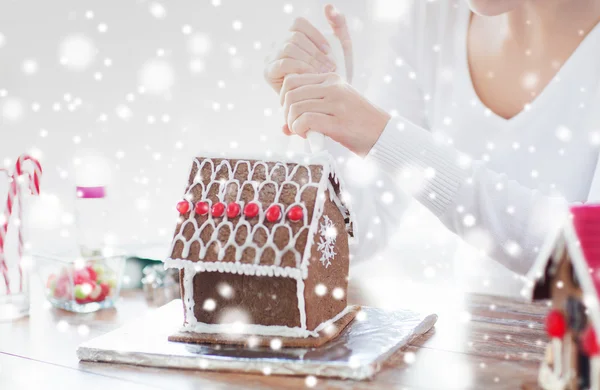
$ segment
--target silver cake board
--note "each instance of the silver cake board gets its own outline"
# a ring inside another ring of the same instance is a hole
[[[424,315],[409,310],[387,311],[370,307],[363,307],[362,312],[337,338],[318,348],[284,348],[277,350],[266,348],[245,348],[236,346],[187,344],[167,341],[168,336],[179,330],[183,320],[182,302],[175,300],[152,312],[145,318],[137,320],[111,332],[83,343],[77,349],[78,359],[85,361],[113,363],[155,367],[281,375],[316,376],[360,380],[371,378],[379,371],[383,362],[398,350],[408,345],[410,341],[431,329],[437,320],[437,314]]]

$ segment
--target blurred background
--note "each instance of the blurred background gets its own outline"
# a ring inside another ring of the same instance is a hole
[[[240,154],[288,148],[289,139],[281,134],[282,117],[277,97],[263,80],[264,60],[277,42],[283,39],[295,16],[305,16],[324,31],[330,30],[323,15],[324,0],[264,0],[258,1],[224,0],[168,1],[122,0],[91,1],[87,0],[0,0],[0,165],[11,168],[19,154],[26,152],[39,159],[44,167],[41,198],[33,199],[25,222],[31,247],[59,247],[75,240],[75,185],[106,185],[109,192],[110,226],[107,237],[112,244],[130,248],[151,248],[165,257],[176,219],[175,204],[182,195],[192,157],[204,154]],[[394,286],[425,282],[430,285],[447,285],[460,289],[518,296],[518,283],[495,282],[494,275],[508,272],[465,247],[458,244],[456,239],[423,209],[406,199],[394,199],[394,208],[406,215],[388,251],[355,261],[353,272],[368,286]],[[384,81],[376,71],[383,60],[389,36],[399,23],[404,23],[407,3],[402,0],[345,0],[334,4],[347,15],[355,46],[355,87],[362,91]],[[454,267],[457,256],[466,266],[457,274]],[[6,199],[6,187],[0,183],[0,199]],[[396,292],[388,297],[389,302],[397,301]]]

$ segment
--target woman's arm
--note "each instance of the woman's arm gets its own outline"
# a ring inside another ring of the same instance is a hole
[[[421,188],[413,195],[430,210],[452,231],[513,271],[523,274],[529,270],[539,249],[549,233],[558,228],[567,209],[567,202],[562,198],[545,196],[537,190],[528,188],[502,174],[492,171],[481,161],[474,161],[452,148],[437,142],[429,132],[401,117],[392,119],[367,157],[388,173],[400,177],[407,172],[424,178]]]
[[[285,81],[281,93],[285,98],[285,110],[287,114],[287,126],[295,133],[304,137],[307,131],[314,130],[321,132],[359,155],[368,155],[367,161],[373,161],[401,186],[405,177],[422,177],[421,188],[411,192],[420,202],[431,210],[451,230],[509,268],[520,273],[525,273],[532,263],[536,253],[548,233],[557,228],[567,205],[563,199],[544,196],[539,191],[525,187],[503,175],[488,169],[484,162],[474,161],[453,148],[435,139],[429,131],[398,114],[394,118],[374,105],[334,74],[299,75]],[[419,112],[412,112],[419,119]]]

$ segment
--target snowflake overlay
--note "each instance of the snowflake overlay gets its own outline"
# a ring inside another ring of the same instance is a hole
[[[320,226],[319,231],[320,235],[320,239],[317,249],[321,252],[321,256],[320,260],[323,265],[327,268],[331,264],[331,260],[335,257],[336,253],[334,251],[336,240],[337,234],[337,230],[332,220],[326,215],[323,215],[324,221]]]

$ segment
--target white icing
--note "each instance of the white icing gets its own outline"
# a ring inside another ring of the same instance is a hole
[[[540,386],[544,389],[549,390],[563,390],[567,388],[567,381],[564,379],[556,375],[554,371],[550,368],[546,362],[542,362],[538,375],[538,382]]]
[[[562,373],[562,362],[564,358],[562,348],[562,341],[557,338],[552,338],[551,340],[553,351],[554,360],[553,362],[554,372],[557,377],[560,377]]]
[[[328,268],[335,256],[335,248],[337,232],[334,224],[332,220],[325,214],[323,217],[324,222],[320,226],[319,232],[320,234],[320,240],[318,244],[317,250],[321,253],[320,261],[325,268]]]
[[[307,328],[306,321],[306,308],[304,296],[305,285],[302,278],[297,278],[297,295],[298,307],[300,315],[300,321],[302,330]]]
[[[208,324],[200,322],[193,324],[185,324],[179,331],[186,332],[216,334],[238,334],[262,336],[294,337],[298,338],[319,337],[319,332],[337,321],[349,312],[350,307],[346,307],[345,309],[332,318],[320,324],[312,331],[298,327],[276,326],[270,326],[254,324]]]
[[[590,386],[590,390],[600,390],[600,356],[597,355],[592,357],[590,362],[591,366],[590,374],[591,376]]]
[[[258,222],[253,227],[242,214],[235,228],[225,215],[218,224],[211,217],[199,226],[192,207],[188,219],[182,222],[178,233],[174,238],[171,249],[171,254],[178,242],[183,243],[182,258],[188,257],[192,245],[195,241],[200,247],[199,258],[204,258],[209,247],[214,244],[218,249],[217,260],[222,261],[228,248],[233,247],[235,251],[235,261],[239,263],[246,248],[253,248],[255,252],[255,264],[258,265],[262,253],[270,247],[275,253],[274,265],[278,267],[284,254],[292,253],[296,260],[296,267],[302,269],[302,277],[306,279],[310,253],[319,220],[323,213],[324,203],[323,199],[325,190],[329,189],[330,199],[339,207],[341,212],[352,220],[349,209],[338,198],[329,179],[332,169],[333,159],[319,155],[291,168],[284,163],[277,163],[269,170],[266,162],[257,161],[252,164],[244,160],[239,161],[232,167],[229,160],[223,160],[216,166],[212,159],[194,160],[194,165],[197,170],[196,176],[188,187],[185,197],[191,199],[193,189],[199,187],[202,193],[201,198],[211,206],[212,202],[206,198],[211,188],[218,185],[217,198],[223,202],[227,191],[232,185],[238,190],[235,201],[243,208],[245,204],[241,199],[242,189],[248,185],[253,188],[254,196],[252,202],[256,202],[260,209]],[[273,226],[270,233],[264,223],[265,214],[259,199],[259,191],[267,185],[273,185],[277,192],[273,204],[281,207],[283,212],[282,220]],[[291,227],[284,216],[292,206],[301,206],[303,213],[302,228],[294,235]],[[301,198],[303,191],[310,187],[317,188],[317,197],[313,211],[312,221],[307,220],[308,212]],[[294,202],[286,208],[279,200],[284,186],[292,186],[296,188],[296,196]],[[274,243],[274,232],[281,228],[287,230],[288,244],[280,251]],[[307,228],[309,222],[308,241],[302,256],[295,248],[296,240]],[[318,164],[322,166],[321,178],[319,182],[312,182],[310,165]],[[259,229],[263,229],[267,236],[267,241],[261,248],[253,240],[254,235]],[[300,184],[292,180],[300,168],[306,169],[308,178],[306,183]],[[265,170],[266,180],[260,183],[252,181],[255,169],[260,166]],[[243,165],[247,166],[248,176],[241,182],[234,178],[238,168]],[[210,183],[205,186],[200,175],[206,165],[210,165],[211,171]],[[243,227],[247,229],[246,239],[240,246],[236,242],[236,232]],[[201,233],[209,226],[213,228],[212,234],[206,245],[200,238]],[[228,240],[223,244],[218,239],[219,230],[226,227],[230,232]],[[279,186],[271,177],[282,169],[285,173],[285,179]],[[183,234],[187,224],[192,224],[195,233],[187,241]],[[224,167],[227,171],[229,180],[216,180],[216,175]],[[337,176],[332,175],[335,182],[339,183]],[[280,276],[275,274],[277,268],[273,268],[273,276]]]
[[[551,342],[553,370],[552,368],[551,370],[546,361],[543,361],[538,374],[538,382],[542,388],[549,390],[560,390],[567,389],[567,386],[573,378],[573,373],[571,365],[571,359],[573,343],[569,335],[562,340],[557,338],[552,338]]]
[[[228,262],[195,262],[185,259],[173,259],[169,258],[164,261],[166,268],[175,268],[179,269],[186,268],[189,264],[195,272],[220,272],[244,275],[269,276],[286,277],[297,279],[302,279],[302,272],[298,269],[290,267],[285,267],[270,265],[260,265],[244,263]]]

